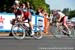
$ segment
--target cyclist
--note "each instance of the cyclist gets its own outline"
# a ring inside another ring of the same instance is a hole
[[[69,35],[70,32],[68,27],[67,24],[67,16],[60,11],[56,10],[53,11],[53,16],[56,16],[57,20],[58,18],[57,23],[59,29],[59,26],[62,22],[63,24],[67,29],[69,32],[69,33],[67,34],[65,34],[69,36],[70,34]]]
[[[15,0],[13,6],[12,5],[11,10],[13,10],[13,12],[15,15],[15,19],[12,19],[11,24],[14,25],[16,20],[17,20],[18,17],[16,16],[21,15],[20,5],[20,1],[16,0]],[[9,36],[13,36],[11,32],[9,35]]]
[[[26,7],[27,5],[23,3],[20,8],[21,8],[21,15],[19,21],[23,21],[28,20],[28,23],[32,31],[31,32],[31,36],[35,35],[34,34],[33,27],[31,20],[32,16],[28,8]]]
[[[13,7],[14,12],[15,16],[15,19],[13,19],[12,24],[13,26],[15,23],[16,19],[21,22],[27,20],[28,20],[29,25],[32,31],[30,32],[32,32],[31,36],[33,36],[34,35],[32,22],[31,21],[31,14],[28,9],[27,6],[26,2],[24,5],[24,3],[18,4],[20,3],[16,3]],[[10,32],[10,36],[13,36],[11,34]],[[18,15],[20,15],[19,19],[18,16]]]

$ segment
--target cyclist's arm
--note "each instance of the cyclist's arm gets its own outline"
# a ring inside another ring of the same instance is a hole
[[[57,15],[59,16],[58,22],[60,22],[61,18],[62,18],[61,15]]]
[[[24,16],[23,11],[21,11],[21,15],[19,19],[21,22]]]

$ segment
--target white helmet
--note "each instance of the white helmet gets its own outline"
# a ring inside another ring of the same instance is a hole
[[[15,1],[15,3],[18,4],[21,2],[17,0],[15,0]]]
[[[52,14],[57,14],[58,11],[55,9],[52,11]]]

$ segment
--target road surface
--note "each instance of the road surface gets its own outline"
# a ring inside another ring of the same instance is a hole
[[[55,38],[51,36],[44,36],[42,39],[38,40],[37,40],[33,38],[28,38],[28,37],[22,40],[18,40],[12,37],[8,36],[1,37],[0,35],[0,50],[75,50],[75,38],[71,39],[72,38],[66,38],[68,37],[64,38],[66,37],[59,39]],[[7,35],[7,34],[6,33],[6,35]]]

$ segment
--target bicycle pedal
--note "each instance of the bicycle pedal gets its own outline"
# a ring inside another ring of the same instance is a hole
[[[64,36],[65,35],[67,34],[63,32]]]
[[[31,34],[30,37],[33,37]]]

